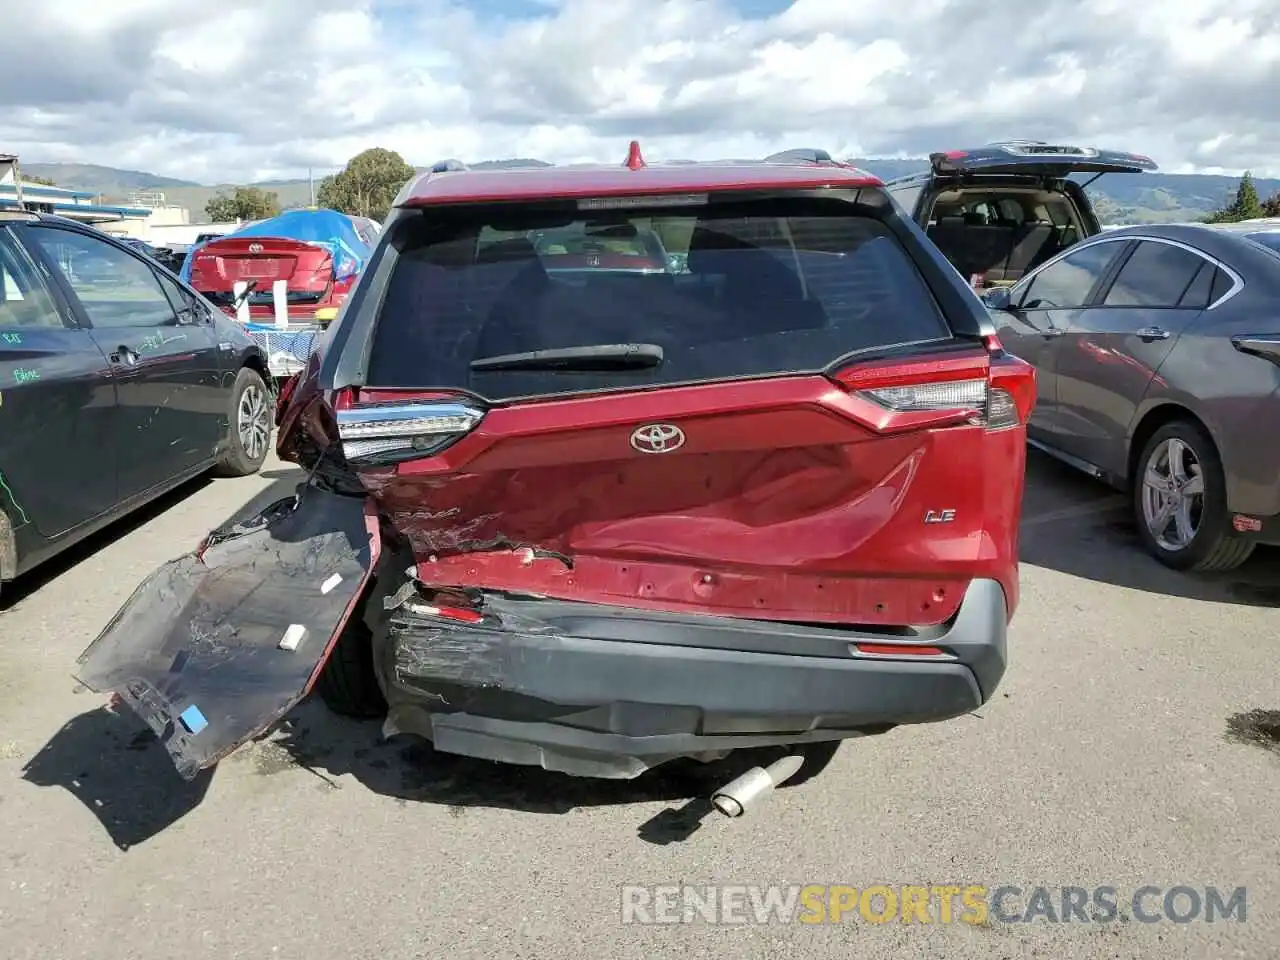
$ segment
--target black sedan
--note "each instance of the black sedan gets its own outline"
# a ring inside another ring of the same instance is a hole
[[[1181,224],[1122,228],[1102,233],[1055,257],[1011,287],[989,291],[985,298],[1006,349],[1037,366],[1039,397],[1028,431],[1030,443],[1110,484],[1130,491],[1140,536],[1153,556],[1174,569],[1228,570],[1246,561],[1257,543],[1280,543],[1280,270],[1280,252],[1242,231]]]
[[[265,355],[241,328],[157,263],[94,228],[56,217],[26,213],[0,213],[0,583],[14,578],[115,519],[190,478],[212,469],[232,477],[257,472],[267,455],[274,416]]]

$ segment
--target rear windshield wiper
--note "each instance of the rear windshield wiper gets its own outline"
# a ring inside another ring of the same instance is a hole
[[[624,344],[607,344],[540,350],[479,358],[469,363],[473,371],[531,370],[603,371],[650,368],[662,365],[664,354],[662,346],[646,343],[628,343]]]

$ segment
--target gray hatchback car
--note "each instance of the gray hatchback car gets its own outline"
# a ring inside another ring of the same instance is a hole
[[[1258,543],[1280,543],[1280,257],[1272,237],[1239,225],[1223,230],[1195,223],[1121,228],[1095,236],[1059,254],[1009,288],[994,288],[984,295],[1005,348],[1037,367],[1038,401],[1027,429],[1030,444],[1130,493],[1139,532],[1150,553],[1174,569],[1227,570],[1244,563]]]

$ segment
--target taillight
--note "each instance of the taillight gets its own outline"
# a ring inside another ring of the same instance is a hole
[[[984,338],[984,352],[947,357],[928,357],[851,367],[836,373],[835,379],[855,393],[891,413],[909,416],[909,425],[919,427],[959,423],[985,426],[988,431],[1005,430],[1025,424],[1035,401],[1034,369],[1024,362],[1005,353],[998,339],[993,336]]]
[[[387,464],[435,454],[473,430],[484,417],[484,410],[456,398],[358,401],[349,391],[341,391],[335,402],[335,416],[345,458],[352,463]]]
[[[987,426],[989,430],[1003,429],[1027,424],[1034,409],[1037,397],[1036,374],[1033,366],[1001,350],[992,357],[989,378],[989,395],[987,413]]]
[[[353,275],[333,283],[331,294],[331,299],[335,302],[342,302],[350,293],[353,288],[357,278]]]
[[[895,386],[863,389],[858,392],[890,410],[904,412],[915,412],[961,410],[982,411],[986,405],[988,392],[987,380],[983,378],[943,382],[925,382]]]

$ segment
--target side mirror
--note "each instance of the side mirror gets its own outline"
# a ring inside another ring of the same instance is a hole
[[[196,301],[184,299],[183,305],[177,312],[177,320],[180,325],[191,325],[210,321],[210,316]]]
[[[984,292],[981,298],[989,309],[994,310],[1007,311],[1012,309],[1012,299],[1009,287],[993,287]]]

